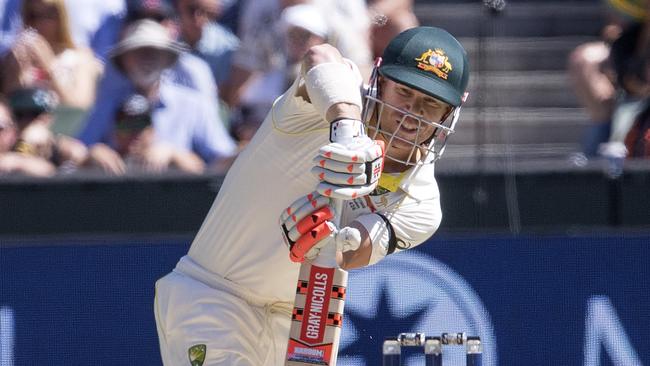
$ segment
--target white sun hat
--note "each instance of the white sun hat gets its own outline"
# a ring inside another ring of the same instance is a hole
[[[282,26],[285,31],[290,27],[297,27],[305,29],[311,33],[324,38],[328,37],[329,28],[324,17],[316,6],[308,4],[300,4],[285,8],[282,12],[280,17]]]
[[[114,60],[128,51],[147,47],[162,50],[168,52],[172,57],[174,63],[179,54],[187,50],[182,44],[171,39],[165,27],[155,21],[147,19],[143,19],[135,22],[127,27],[121,40],[109,51],[109,57]]]

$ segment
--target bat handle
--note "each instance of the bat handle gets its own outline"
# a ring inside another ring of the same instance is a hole
[[[365,129],[363,124],[360,120],[346,119],[340,119],[331,123],[330,130],[330,141],[344,144],[350,142],[356,137],[365,136]],[[333,239],[329,241],[321,250],[318,256],[313,262],[314,265],[325,267],[338,267],[336,259],[336,245]],[[340,199],[333,199],[332,204],[335,212],[334,223],[338,229],[340,226],[344,200]]]
[[[326,245],[322,247],[318,255],[312,263],[320,267],[331,267],[329,268],[339,267],[336,259],[337,255],[336,248],[336,243],[332,238]],[[340,221],[340,216],[339,212],[343,206],[343,200],[337,199],[333,199],[332,202],[336,213],[337,213],[333,220],[337,227],[339,227]]]

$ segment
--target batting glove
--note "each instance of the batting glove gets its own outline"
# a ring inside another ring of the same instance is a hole
[[[345,200],[352,199],[369,194],[376,188],[383,166],[384,142],[377,140],[373,140],[365,136],[355,138],[352,142],[347,144],[335,143],[330,143],[322,147],[319,151],[319,155],[313,160],[314,165],[311,171],[321,180],[317,187],[317,192],[324,196]]]
[[[306,259],[310,261],[316,258],[321,248],[333,241],[338,251],[344,252],[358,249],[361,242],[361,236],[358,229],[347,227],[338,229],[334,223],[330,221],[335,215],[330,199],[315,192],[297,200],[282,212],[280,219],[283,237],[290,251],[289,256],[293,262],[302,262]]]

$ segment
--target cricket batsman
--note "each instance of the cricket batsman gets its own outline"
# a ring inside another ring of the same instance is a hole
[[[465,98],[469,75],[468,57],[460,43],[445,30],[432,27],[416,27],[399,34],[389,43],[368,85],[364,86],[356,66],[328,44],[312,47],[303,59],[301,72],[291,87],[279,97],[255,136],[230,169],[212,206],[188,252],[171,272],[156,282],[155,314],[162,358],[165,365],[275,366],[284,364],[293,302],[300,263],[314,259],[324,243],[333,241],[337,247],[340,266],[347,269],[374,264],[386,256],[414,247],[425,241],[437,230],[442,217],[438,188],[434,175],[434,164],[444,151],[448,136],[452,134]],[[350,141],[337,144],[332,137],[344,129],[367,131]],[[333,199],[345,199],[341,212],[334,212]],[[340,225],[333,224],[333,215],[340,215]],[[302,218],[316,218],[309,224]],[[323,233],[314,237],[311,232]]]

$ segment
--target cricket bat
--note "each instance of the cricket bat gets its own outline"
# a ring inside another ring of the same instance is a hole
[[[314,365],[336,365],[337,354],[342,324],[342,320],[348,275],[346,271],[338,267],[336,261],[336,246],[332,243],[323,248],[317,258],[311,263],[306,263],[301,266],[297,287],[286,358],[285,366]]]
[[[332,241],[322,248],[317,258],[310,263],[304,262],[300,269],[290,330],[285,366],[325,365],[336,366],[348,276],[347,271],[339,268],[336,259],[336,244]],[[365,134],[363,127],[340,124],[332,127],[330,140],[334,142],[345,142],[361,134]],[[343,201],[339,199],[334,199],[333,203],[336,214],[334,223],[340,228],[340,216],[343,206]]]

